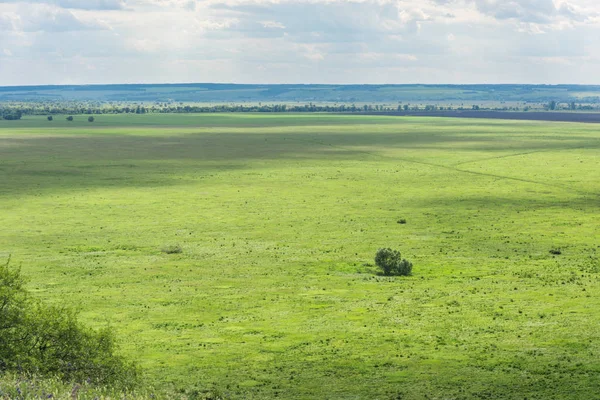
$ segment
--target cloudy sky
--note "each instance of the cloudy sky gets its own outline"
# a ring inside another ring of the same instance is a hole
[[[183,82],[280,83],[600,83],[600,0],[218,0],[0,0],[0,85]]]

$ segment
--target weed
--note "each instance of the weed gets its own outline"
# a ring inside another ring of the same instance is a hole
[[[183,252],[183,250],[181,246],[177,245],[169,245],[162,248],[161,251],[162,252],[166,254],[179,254]]]

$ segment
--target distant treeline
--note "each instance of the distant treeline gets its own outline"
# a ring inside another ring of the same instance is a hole
[[[417,84],[391,85],[333,85],[287,84],[280,85],[248,84],[187,83],[189,84],[140,84],[43,86],[24,86],[0,87],[0,101],[79,102],[88,101],[146,103],[165,102],[169,103],[240,104],[260,103],[267,104],[342,103],[346,104],[357,103],[409,103],[430,104],[453,103],[462,105],[486,102],[507,102],[546,103],[552,100],[563,102],[577,101],[588,104],[600,102],[600,86],[596,85],[424,85]]]
[[[102,103],[67,104],[63,103],[53,104],[25,103],[19,103],[6,106],[4,110],[0,109],[0,115],[15,115],[19,113],[23,115],[61,115],[100,114],[135,114],[158,113],[230,113],[234,112],[243,113],[253,113],[257,112],[272,113],[290,112],[294,113],[311,112],[346,112],[387,111],[415,110],[420,108],[415,106],[411,107],[407,105],[402,106],[366,105],[357,106],[353,104],[319,105],[311,103],[298,105],[280,104],[260,104],[246,105],[224,104],[217,105],[171,104],[121,104],[117,105]],[[427,109],[445,109],[435,106],[427,106]]]
[[[412,105],[408,104],[390,105],[379,105],[371,104],[359,105],[351,104],[319,105],[311,103],[305,104],[260,104],[248,105],[222,104],[218,105],[194,104],[172,104],[166,103],[144,104],[115,104],[99,102],[81,103],[35,103],[9,103],[0,108],[0,119],[11,120],[20,119],[22,115],[57,115],[130,114],[163,113],[301,113],[323,112],[342,113],[386,112],[405,111],[428,112],[473,110],[482,111],[529,111],[534,109],[530,106],[518,107],[502,107],[488,108],[477,105],[456,107],[435,105]],[[594,110],[600,108],[588,104],[560,103],[553,101],[542,107],[547,110]]]
[[[0,110],[0,119],[9,120],[17,120],[21,119],[23,112],[19,109],[11,109],[7,110]]]

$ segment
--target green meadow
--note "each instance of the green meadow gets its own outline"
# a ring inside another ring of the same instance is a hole
[[[513,121],[313,114],[293,115],[236,114],[162,115],[99,115],[92,124],[83,115],[68,123],[65,118],[25,117],[20,121],[0,121],[0,257],[22,267],[32,293],[48,302],[78,307],[84,321],[96,327],[113,326],[122,343],[123,353],[143,366],[148,380],[156,387],[214,390],[234,399],[336,399],[595,398],[600,392],[600,125]],[[396,248],[415,265],[411,277],[380,277],[372,259],[380,247]],[[178,246],[182,252],[169,255],[164,249]]]

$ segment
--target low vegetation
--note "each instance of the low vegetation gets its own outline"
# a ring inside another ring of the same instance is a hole
[[[411,276],[413,264],[409,261],[405,259],[402,259],[401,254],[399,251],[388,248],[382,248],[377,251],[375,258],[375,264],[380,268],[383,275],[390,276],[394,275],[399,276]]]
[[[183,252],[183,249],[178,245],[167,245],[169,246],[164,246],[161,250],[163,253],[168,254],[179,254]]]
[[[24,287],[24,280],[19,270],[11,268],[8,262],[0,267],[0,374],[9,372],[50,378],[55,377],[64,382],[77,382],[100,386],[106,386],[131,389],[138,383],[139,375],[138,368],[118,354],[114,334],[109,328],[98,330],[91,329],[82,324],[73,310],[62,306],[47,305],[32,297]]]
[[[183,389],[162,388],[156,389],[149,386],[143,386],[128,390],[112,386],[99,386],[87,382],[75,383],[70,383],[55,377],[42,377],[34,374],[12,373],[0,373],[0,400],[46,400],[50,399],[63,400],[109,400],[113,399],[134,400],[223,400],[230,398],[215,390],[210,390],[194,387]]]
[[[516,121],[317,114],[136,114],[102,115],[91,125],[83,115],[68,123],[62,113],[48,123],[46,114],[0,123],[0,259],[13,254],[12,266],[21,264],[30,305],[39,299],[49,307],[78,306],[77,322],[98,332],[109,322],[121,348],[115,353],[139,364],[147,381],[137,393],[152,387],[178,396],[199,397],[214,393],[230,399],[514,399],[595,398],[600,391],[600,242],[598,195],[600,191],[600,135],[598,125]],[[412,277],[384,276],[372,261],[379,246],[399,251],[414,264]],[[69,397],[74,384],[52,377],[61,383],[62,398]],[[179,255],[160,252],[168,244],[182,246]],[[5,375],[6,384],[24,379],[16,370]],[[561,248],[561,256],[548,253]]]

